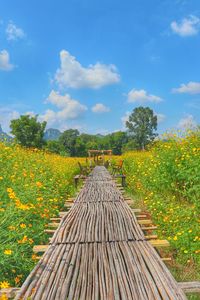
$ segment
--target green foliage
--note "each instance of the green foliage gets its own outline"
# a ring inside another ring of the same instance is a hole
[[[59,142],[55,140],[49,140],[48,142],[47,140],[46,148],[48,151],[54,153],[59,154],[61,150],[61,148]]]
[[[44,131],[46,126],[46,122],[41,123],[37,121],[37,116],[33,117],[32,117],[28,115],[23,115],[18,119],[12,120],[10,125],[11,129],[11,133],[15,136],[16,141],[21,145],[27,147],[32,147],[41,148],[45,143],[43,138],[44,136]]]
[[[122,153],[135,150],[136,148],[137,150],[137,145],[134,139],[129,139],[129,141],[125,144],[122,146]]]
[[[71,130],[66,130],[60,137],[58,143],[58,144],[48,144],[50,145],[52,150],[54,149],[53,145],[55,146],[56,153],[60,153],[61,155],[61,150],[56,146],[60,145],[60,149],[64,150],[68,152],[70,156],[75,156],[82,157],[87,156],[89,148],[90,149],[99,149],[97,150],[106,149],[104,150],[112,149],[114,155],[119,155],[122,153],[122,149],[123,145],[127,142],[128,138],[126,133],[121,131],[110,134],[104,136],[85,134],[81,134],[76,130],[75,130],[69,129]]]
[[[127,134],[125,132],[120,131],[113,133],[109,135],[108,136],[108,140],[109,148],[112,149],[114,155],[121,155],[122,153],[122,147],[127,143],[128,139]]]
[[[76,155],[75,144],[76,146],[76,140],[79,135],[79,131],[75,129],[71,129],[64,131],[59,138],[59,142],[65,151],[71,155],[69,156],[73,156],[72,157]]]
[[[126,123],[126,126],[129,130],[129,132],[132,137],[133,138],[138,149],[142,149],[144,150],[149,143],[153,141],[156,135],[153,131],[157,129],[157,117],[149,107],[138,107],[133,110],[133,111],[131,115],[130,114],[129,119]]]
[[[159,227],[158,233],[161,238],[167,238],[173,247],[175,256],[179,262],[186,264],[195,263],[200,270],[200,238],[199,234],[200,222],[199,215],[200,217],[200,180],[200,136],[198,131],[194,132],[190,132],[188,136],[180,138],[176,135],[172,135],[163,137],[168,141],[157,141],[154,146],[147,151],[137,152],[129,152],[124,155],[124,166],[127,176],[127,180],[130,191],[134,192],[139,198],[144,199],[144,204],[152,214],[152,218]]]
[[[4,144],[0,143],[0,225],[0,264],[1,268],[0,277],[0,289],[4,281],[11,286],[20,286],[37,262],[36,256],[31,248],[35,245],[48,243],[48,237],[44,230],[49,222],[51,217],[57,217],[59,211],[63,209],[65,200],[74,193],[73,177],[78,171],[78,166],[77,162],[81,159],[69,158],[65,158],[54,154],[50,154],[40,150],[32,149],[25,149],[18,146],[12,146],[6,147]]]

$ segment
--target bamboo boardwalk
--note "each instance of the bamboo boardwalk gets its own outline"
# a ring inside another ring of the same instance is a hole
[[[104,167],[96,167],[86,181],[84,186],[76,198],[74,204],[69,211],[62,219],[59,226],[53,236],[48,249],[25,281],[15,299],[52,300],[56,299],[63,300],[91,300],[107,299],[112,300],[130,299],[140,300],[166,300],[187,299],[185,295],[151,244],[146,240],[134,214],[125,202],[123,197],[109,173]]]

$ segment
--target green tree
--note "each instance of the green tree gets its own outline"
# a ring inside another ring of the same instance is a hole
[[[122,151],[122,149],[123,145],[127,143],[128,139],[127,134],[125,132],[119,131],[117,132],[115,132],[109,135],[109,140],[110,140],[109,144],[109,148],[112,149],[114,155],[121,155]]]
[[[148,107],[138,107],[133,110],[133,111],[129,117],[129,119],[126,123],[126,127],[128,128],[130,135],[133,138],[138,149],[142,149],[144,150],[148,144],[154,140],[157,134],[153,132],[155,131],[153,130],[157,130],[157,117],[158,116],[154,115],[153,110]]]
[[[46,122],[39,123],[41,122],[37,121],[37,116],[22,115],[17,119],[11,120],[11,126],[10,124],[11,132],[14,136],[17,142],[23,146],[28,147],[32,147],[41,148],[45,143],[45,142],[43,138],[46,125]]]
[[[80,135],[79,137],[77,137],[75,145],[75,155],[79,157],[83,157],[87,156],[87,153],[86,144],[81,137]]]
[[[59,142],[66,152],[68,152],[70,156],[75,156],[76,154],[76,141],[79,135],[79,131],[75,129],[70,129],[65,131],[64,131],[59,138]]]
[[[122,153],[130,151],[135,150],[138,148],[134,139],[129,139],[129,141],[125,144],[123,145],[122,149]]]
[[[49,142],[48,140],[45,148],[46,149],[50,152],[60,154],[63,149],[62,148],[59,142],[55,140],[49,140]]]

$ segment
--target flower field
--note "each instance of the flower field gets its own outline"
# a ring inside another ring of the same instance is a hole
[[[17,146],[8,146],[0,142],[0,271],[0,288],[5,288],[11,286],[20,286],[37,262],[37,258],[32,249],[34,245],[48,244],[48,236],[44,232],[50,218],[58,216],[58,212],[62,210],[65,200],[74,194],[73,177],[78,171],[77,161],[84,162],[84,159],[72,158],[67,158],[37,150],[27,150]],[[121,157],[113,157],[113,160],[124,159],[124,170],[127,176],[128,190],[138,202],[135,206],[142,206],[150,212],[154,222],[158,227],[157,233],[159,238],[168,239],[171,245],[171,251],[177,263],[189,269],[195,269],[193,280],[199,279],[200,269],[200,140],[199,133],[191,133],[183,138],[179,138],[175,135],[165,137],[166,141],[158,141],[147,151],[126,153]],[[189,278],[187,271],[184,278]]]
[[[140,202],[137,204],[146,207],[151,214],[153,220],[158,227],[158,237],[169,240],[176,262],[185,267],[195,266],[196,271],[195,274],[200,274],[200,136],[198,132],[194,133],[190,132],[189,135],[179,139],[176,134],[165,137],[167,141],[162,141],[156,142],[152,148],[145,152],[129,152],[124,155],[124,169],[127,176],[127,180],[129,192]]]
[[[48,236],[43,232],[51,217],[57,216],[67,198],[74,193],[73,180],[74,174],[78,172],[77,163],[77,159],[71,158],[66,158],[36,150],[26,150],[16,146],[8,147],[0,142],[0,240],[0,288],[5,288],[11,286],[20,286],[37,261],[36,256],[32,251],[33,246],[37,244],[44,244],[48,242]]]

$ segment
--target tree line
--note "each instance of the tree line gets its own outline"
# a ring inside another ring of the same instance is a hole
[[[141,106],[134,109],[126,122],[127,131],[120,131],[105,135],[96,135],[81,133],[76,129],[70,129],[66,130],[59,136],[58,140],[50,140],[46,141],[44,138],[45,129],[47,124],[46,122],[39,122],[37,116],[22,115],[17,119],[11,121],[10,128],[16,142],[25,147],[43,148],[51,152],[66,156],[87,156],[88,150],[91,149],[96,149],[100,150],[105,149],[111,149],[115,155],[119,155],[123,152],[131,150],[138,150],[145,149],[149,143],[153,142],[156,136],[157,124],[157,117],[149,107],[141,107]]]

